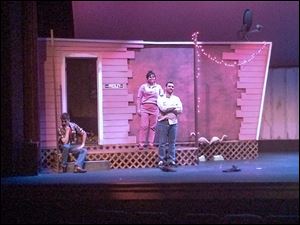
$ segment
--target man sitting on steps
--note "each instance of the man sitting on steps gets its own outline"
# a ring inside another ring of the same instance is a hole
[[[85,131],[75,123],[71,122],[70,121],[70,117],[68,113],[63,113],[61,116],[61,121],[62,125],[59,127],[58,132],[59,136],[58,140],[59,148],[62,152],[62,168],[64,173],[67,172],[67,162],[69,154],[70,153],[71,153],[75,156],[76,160],[74,169],[74,173],[83,173],[87,172],[83,167],[86,155],[87,155],[87,150],[88,149],[84,148],[87,135]],[[82,136],[82,141],[80,145],[77,145],[77,137],[78,135]]]

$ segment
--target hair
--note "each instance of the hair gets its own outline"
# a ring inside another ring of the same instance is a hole
[[[165,86],[166,86],[167,88],[168,84],[170,84],[170,83],[174,85],[173,81],[168,81]]]
[[[62,119],[60,120],[70,120],[70,115],[69,114],[65,112],[65,113],[62,114],[60,118]]]
[[[155,73],[154,72],[150,70],[150,72],[149,70],[147,74],[146,75],[147,80],[151,75],[154,75],[156,77]]]

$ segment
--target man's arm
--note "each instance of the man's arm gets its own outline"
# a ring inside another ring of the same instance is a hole
[[[182,103],[180,99],[178,97],[177,100],[176,109],[174,111],[176,114],[177,115],[181,113],[182,113],[183,109]]]
[[[80,135],[81,137],[81,145],[78,146],[77,149],[83,148],[85,145],[86,140],[87,138],[87,134],[84,130],[84,129],[79,126],[75,123],[73,123],[73,128],[75,129],[76,133],[76,135]]]
[[[164,97],[159,97],[157,101],[157,104],[162,114],[165,114],[163,115],[170,113],[178,114],[182,112],[182,105],[180,99],[175,97],[176,101],[172,100],[172,103],[167,104],[165,101]]]
[[[83,131],[82,136],[82,142],[80,148],[82,148],[86,145],[85,144],[87,138],[87,135],[85,131]]]
[[[166,114],[173,111],[176,107],[173,107],[167,106],[167,102],[165,102],[165,98],[163,97],[158,97],[157,101],[157,105],[162,114]]]
[[[65,129],[65,135],[60,138],[62,139],[60,139],[62,143],[63,144],[67,144],[69,142],[70,132],[71,130],[69,126],[66,126]]]

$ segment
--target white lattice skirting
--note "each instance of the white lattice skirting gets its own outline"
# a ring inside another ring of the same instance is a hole
[[[198,165],[198,156],[204,155],[207,160],[211,160],[216,155],[222,155],[225,160],[236,160],[255,159],[258,155],[258,141],[226,141],[224,142],[218,143],[211,145],[199,145],[199,149],[192,143],[179,143],[176,145],[177,153],[176,151],[177,164],[182,166],[187,165]],[[158,156],[157,149],[147,150],[139,150],[135,144],[121,145],[89,146],[87,148],[88,150],[87,161],[93,161],[106,160],[110,162],[111,169],[138,168],[151,168],[157,166]],[[50,149],[41,149],[40,160],[41,164],[40,166],[41,170],[49,169],[55,171],[59,170],[60,155],[56,148]],[[70,157],[70,161],[74,161],[74,156]]]

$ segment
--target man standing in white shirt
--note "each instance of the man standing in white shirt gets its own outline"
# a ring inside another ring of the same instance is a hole
[[[172,167],[176,167],[176,148],[175,148],[177,132],[178,124],[178,115],[182,112],[183,108],[182,103],[179,97],[173,95],[174,87],[174,83],[170,81],[166,83],[165,90],[165,94],[157,99],[157,104],[159,108],[160,112],[157,125],[159,136],[159,160],[158,166],[161,167],[168,166]]]

